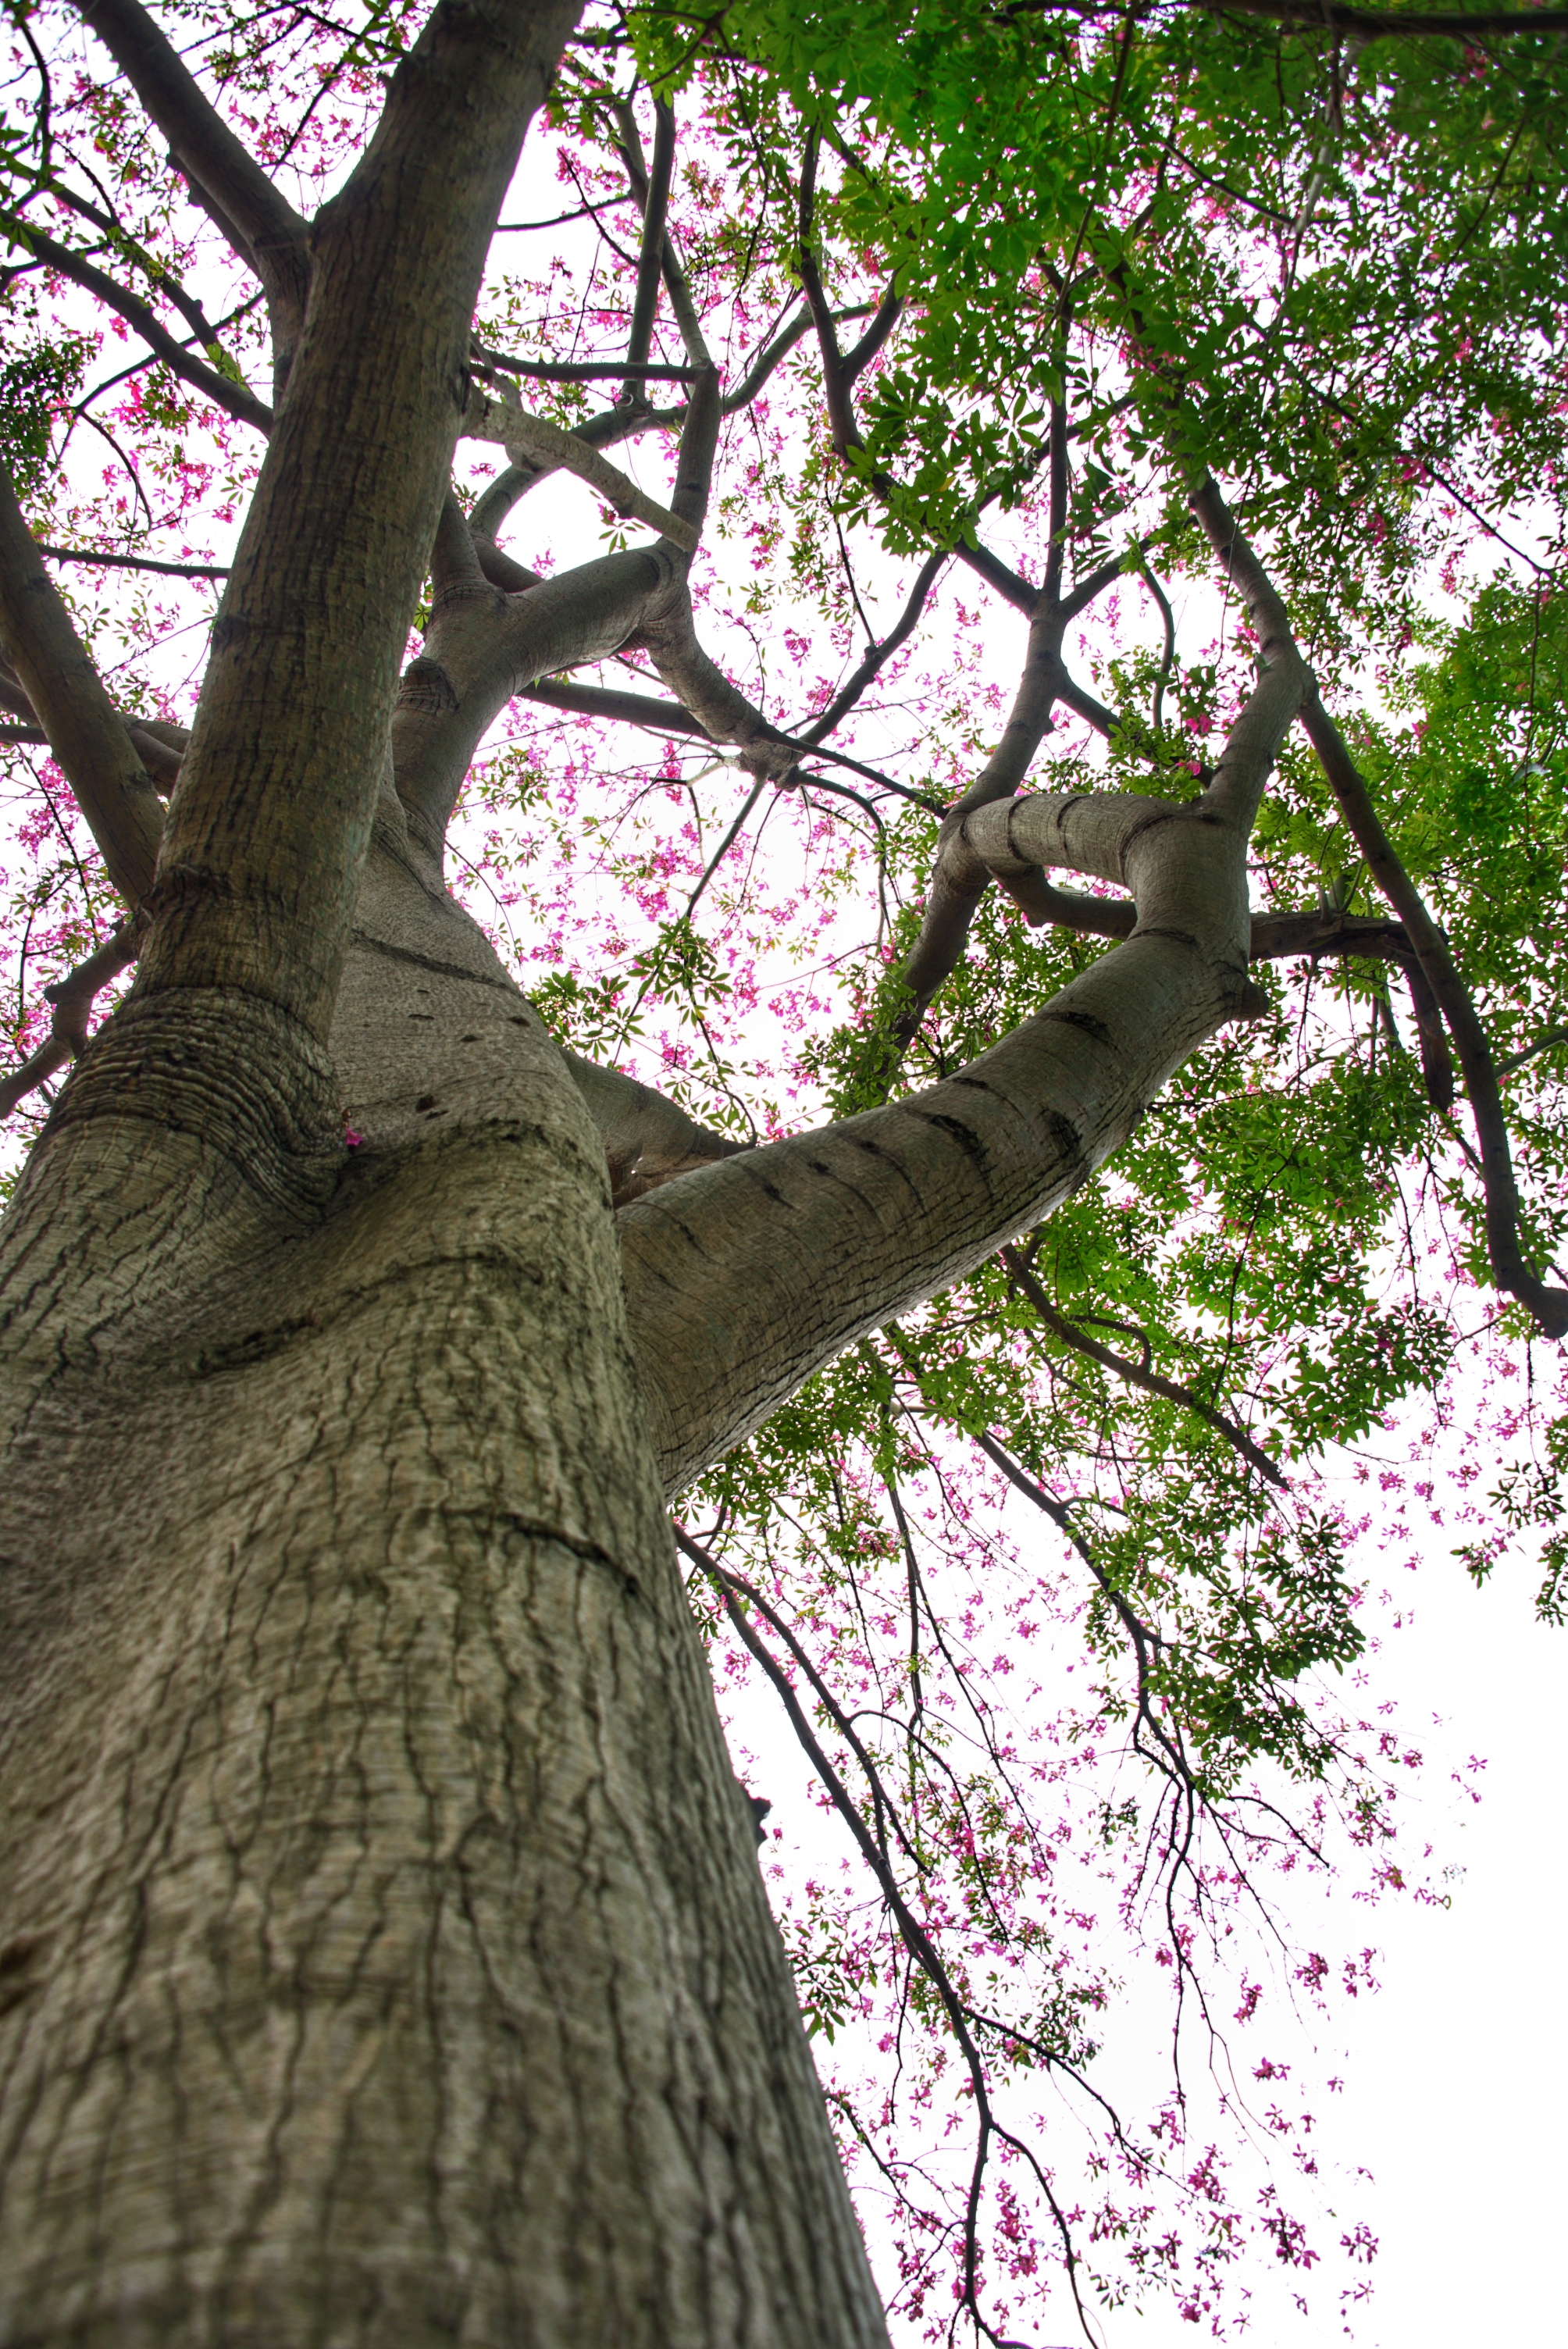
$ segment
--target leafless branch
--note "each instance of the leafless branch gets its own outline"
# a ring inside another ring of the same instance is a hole
[[[0,1083],[0,1120],[8,1117],[25,1098],[65,1066],[83,1048],[93,999],[100,989],[137,958],[143,924],[134,917],[119,925],[108,939],[63,979],[43,990],[54,1008],[49,1037],[22,1065]]]

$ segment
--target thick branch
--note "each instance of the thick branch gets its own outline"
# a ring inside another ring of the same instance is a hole
[[[19,508],[8,472],[0,467],[0,640],[103,856],[112,884],[130,908],[138,907],[151,888],[164,821],[154,786],[61,602]]]
[[[1257,638],[1257,657],[1266,675],[1279,680],[1276,695],[1253,695],[1247,708],[1259,713],[1252,725],[1245,717],[1233,728],[1204,793],[1205,800],[1231,820],[1244,821],[1249,833],[1279,744],[1312,684],[1297,650],[1284,605],[1229,510],[1212,475],[1192,492],[1191,505],[1221,564],[1242,595]],[[1259,727],[1274,735],[1267,765],[1260,774],[1253,750],[1253,735]],[[1274,701],[1282,698],[1290,703],[1284,725],[1275,729]]]
[[[519,688],[520,698],[608,721],[630,723],[664,736],[680,734],[722,744],[740,741],[744,753],[735,763],[764,779],[782,783],[792,778],[798,761],[813,755],[861,775],[874,785],[927,808],[935,805],[927,796],[844,755],[772,729],[747,697],[727,684],[709,661],[705,673],[720,678],[705,703],[715,726],[734,719],[734,730],[715,734],[684,704],[617,689],[564,684],[553,679]],[[869,804],[858,794],[814,772],[809,779],[815,788],[843,792],[862,807]]]
[[[782,781],[793,772],[802,755],[802,746],[767,721],[748,698],[727,679],[697,641],[688,593],[674,599],[642,632],[640,640],[662,678],[697,719],[710,740],[737,746],[741,766],[755,777]]]
[[[840,379],[846,394],[863,370],[883,347],[902,315],[904,305],[903,298],[891,281],[880,299],[867,332],[841,361]]]
[[[700,374],[694,388],[682,430],[672,502],[673,516],[686,530],[698,535],[706,518],[721,419],[719,380],[717,368],[708,367]]]
[[[1056,682],[1057,697],[1108,740],[1119,730],[1120,722],[1117,715],[1076,681],[1063,665]]]
[[[615,1070],[606,1069],[569,1050],[563,1055],[601,1133],[610,1171],[613,1204],[618,1209],[677,1177],[738,1153],[745,1145],[699,1124],[665,1096]]]
[[[651,1424],[673,1492],[754,1427],[808,1375],[849,1342],[963,1275],[1068,1195],[1125,1136],[1171,1070],[1222,1020],[1256,1008],[1246,975],[1245,837],[1198,807],[1165,807],[1130,793],[1108,804],[1085,798],[1031,802],[1075,858],[1109,868],[1133,891],[1140,919],[1132,937],[1098,960],[1037,1016],[957,1076],[895,1104],[709,1166],[631,1206],[621,1218],[629,1312]],[[665,1375],[672,1359],[684,1363],[678,1385]],[[969,822],[1006,815],[995,806]]]
[[[607,556],[531,586],[525,595],[492,595],[433,610],[421,653],[403,676],[392,722],[391,737],[397,792],[421,842],[438,859],[448,821],[480,742],[509,701],[543,678],[605,657],[622,649],[677,591],[684,558],[667,543]],[[483,567],[485,545],[475,543]]]
[[[169,41],[139,0],[75,0],[83,18],[109,51],[150,117],[169,141],[172,159],[242,261],[256,274],[267,292],[274,337],[284,366],[299,336],[309,284],[309,229],[208,100]]]

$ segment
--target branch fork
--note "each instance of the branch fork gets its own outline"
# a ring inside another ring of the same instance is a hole
[[[508,398],[490,398],[476,386],[471,391],[461,428],[464,437],[501,443],[513,464],[531,468],[536,474],[559,470],[571,472],[593,488],[623,518],[642,522],[690,554],[700,544],[700,529],[645,493],[633,481],[585,441]]]

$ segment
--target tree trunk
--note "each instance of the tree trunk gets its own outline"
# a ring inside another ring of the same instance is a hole
[[[191,1004],[182,1038],[128,1066],[123,1018],[91,1048],[26,1174],[4,1257],[11,1454],[5,1604],[0,2342],[19,2344],[854,2344],[885,2338],[681,1584],[633,1381],[603,1147],[562,1061],[480,936],[419,872],[386,814],[365,880],[332,1042],[361,1143],[320,1210],[284,1180],[319,1071],[296,1050],[297,1100],[265,1096],[256,1070],[280,1064],[278,1032],[237,1054],[232,998],[220,1084]]]

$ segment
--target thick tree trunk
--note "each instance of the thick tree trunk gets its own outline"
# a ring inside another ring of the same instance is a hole
[[[334,1042],[361,1144],[319,1212],[287,1195],[301,1110],[263,1097],[242,1060],[196,1115],[176,1064],[153,1122],[147,1055],[117,1108],[118,1025],[88,1054],[24,1180],[0,1273],[8,1342],[0,2057],[0,2342],[18,2344],[854,2344],[884,2337],[673,1552],[633,1381],[603,1148],[562,1061],[477,935],[420,874],[385,814],[356,916]]]

